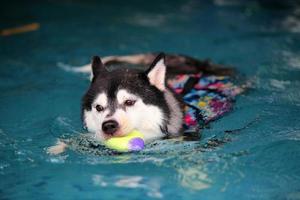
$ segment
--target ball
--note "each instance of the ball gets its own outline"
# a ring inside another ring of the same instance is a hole
[[[108,148],[121,152],[124,152],[139,151],[143,149],[144,149],[144,138],[143,134],[136,130],[134,130],[125,136],[121,137],[114,137],[109,139],[104,142],[104,145]]]

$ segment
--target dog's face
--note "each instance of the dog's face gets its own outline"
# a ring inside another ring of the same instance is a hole
[[[166,67],[164,63],[164,56],[159,56],[152,64],[147,71],[143,72],[127,69],[120,69],[109,72],[102,63],[99,57],[94,57],[92,64],[93,78],[89,89],[83,98],[82,105],[82,117],[85,127],[91,132],[96,133],[97,138],[101,140],[113,137],[123,136],[129,133],[134,129],[139,130],[144,136],[146,140],[156,139],[164,136],[163,132],[166,128],[166,122],[169,117],[169,110],[164,95],[165,89],[165,81]]]

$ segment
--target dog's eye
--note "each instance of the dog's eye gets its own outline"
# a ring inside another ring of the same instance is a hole
[[[95,107],[98,112],[102,112],[104,109],[104,107],[100,105],[96,105],[96,107]]]
[[[136,101],[134,100],[126,100],[124,103],[125,106],[133,106],[134,105]]]

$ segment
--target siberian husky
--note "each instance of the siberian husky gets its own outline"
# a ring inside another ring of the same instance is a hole
[[[167,70],[169,75],[175,72],[179,74],[182,69],[175,66],[197,66],[194,68],[185,68],[184,73],[196,73],[201,70],[205,73],[223,73],[228,74],[228,70],[219,68],[215,70],[217,66],[212,65],[207,61],[202,62],[186,56],[174,55],[161,54],[141,54],[129,56],[113,56],[105,57],[101,60],[98,56],[93,57],[91,65],[84,66],[79,68],[72,68],[72,71],[81,72],[91,72],[91,83],[87,91],[82,98],[82,119],[84,127],[91,133],[95,135],[96,139],[100,141],[115,137],[124,136],[129,133],[134,129],[140,131],[144,136],[146,143],[166,137],[175,137],[182,134],[183,116],[183,109],[184,105],[182,99],[173,92],[167,85]],[[143,65],[148,65],[147,70],[140,70],[124,67],[112,70],[108,66],[119,63],[120,64]],[[62,142],[58,142],[58,144],[48,149],[48,153],[55,154],[62,153],[67,145]]]
[[[175,94],[166,86],[166,71],[165,58],[164,54],[160,54],[153,62],[146,71],[124,68],[109,71],[97,55],[94,57],[92,63],[92,73],[93,77],[90,86],[82,100],[82,115],[83,123],[88,131],[96,134],[97,139],[104,140],[113,137],[117,137],[124,136],[129,133],[134,129],[140,131],[144,136],[146,143],[166,136],[176,136],[180,134],[182,126],[183,116],[181,102]]]

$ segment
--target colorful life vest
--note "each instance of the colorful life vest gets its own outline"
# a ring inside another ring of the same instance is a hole
[[[178,75],[174,78],[168,81],[169,87],[174,90],[177,94],[181,95],[186,105],[184,109],[185,113],[184,118],[184,125],[185,133],[192,132],[197,132],[207,124],[212,121],[219,118],[226,113],[232,109],[234,100],[237,95],[243,92],[244,88],[240,86],[234,84],[231,77],[210,75],[204,75],[201,73],[189,75],[186,74]]]

